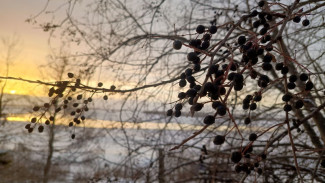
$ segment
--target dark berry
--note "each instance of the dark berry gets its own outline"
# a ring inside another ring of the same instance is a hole
[[[258,62],[258,58],[256,57],[255,57],[251,59],[251,64],[254,65]]]
[[[247,98],[246,97],[243,101],[244,104],[249,104],[251,99]]]
[[[257,56],[256,50],[253,48],[252,48],[248,50],[246,54],[247,54],[248,58],[252,59],[253,58]]]
[[[260,25],[261,24],[259,20],[253,22],[253,26],[254,28],[258,28]]]
[[[75,139],[75,134],[72,134],[71,137],[71,139]]]
[[[305,90],[308,91],[310,91],[314,86],[312,82],[310,81],[308,81],[305,86]]]
[[[199,111],[203,108],[204,104],[202,103],[196,103],[194,106],[194,110],[197,111]]]
[[[304,26],[308,26],[310,23],[311,22],[307,19],[306,19],[302,21],[302,25]]]
[[[297,109],[301,109],[302,108],[304,104],[302,100],[299,100],[295,102],[295,108]]]
[[[73,78],[74,76],[74,74],[73,73],[69,73],[67,74],[69,78]]]
[[[209,31],[211,34],[215,34],[217,31],[217,27],[214,25],[213,25],[209,27]]]
[[[30,133],[32,133],[34,128],[29,128],[28,131]]]
[[[44,103],[44,107],[47,108],[51,107],[50,106],[50,104],[48,103]],[[67,101],[66,99],[65,101]]]
[[[257,51],[257,55],[263,55],[264,51],[264,49],[262,48],[258,48]]]
[[[189,105],[193,105],[194,102],[192,101],[194,101],[194,97],[190,97],[188,101]]]
[[[69,122],[68,126],[71,127],[73,126],[73,122]]]
[[[219,105],[217,109],[217,113],[221,116],[224,116],[227,112],[226,107],[222,105]]]
[[[193,68],[194,71],[197,72],[201,70],[201,65],[199,64],[195,64]]]
[[[266,51],[272,51],[273,49],[273,45],[267,45],[265,48]]]
[[[195,78],[193,76],[189,76],[185,79],[191,84],[195,83]],[[195,85],[192,87],[189,88],[193,88]]]
[[[175,111],[175,115],[174,113],[175,117],[180,117],[181,115],[181,111]]]
[[[215,117],[211,115],[209,115],[205,117],[204,120],[204,124],[209,125],[213,124],[215,121]]]
[[[291,82],[290,81],[287,85],[288,89],[292,90],[293,89],[296,87],[295,83]]]
[[[231,159],[233,163],[237,163],[240,162],[241,158],[242,160],[242,154],[241,153],[236,151],[237,152],[233,152],[231,156]]]
[[[189,97],[195,97],[197,93],[197,91],[196,90],[191,88],[192,89],[190,89],[186,91],[186,95]]]
[[[272,21],[273,20],[273,16],[269,14],[266,16],[266,18],[268,21]]]
[[[180,79],[186,79],[186,75],[187,74],[183,73],[180,75]]]
[[[285,102],[291,101],[289,100],[293,97],[289,94],[284,94],[286,95],[283,95],[282,100]]]
[[[244,110],[246,110],[250,107],[249,103],[243,103],[243,106],[242,106]]]
[[[272,68],[272,64],[268,63],[269,62],[265,62],[262,64],[262,68],[264,71],[268,71],[272,70],[273,66]]]
[[[297,81],[298,77],[296,75],[292,75],[289,77],[289,81],[293,83],[293,82]]]
[[[195,40],[190,40],[189,45],[197,48],[198,47],[200,46],[201,42],[201,40],[193,39]]]
[[[41,108],[39,106],[35,106],[34,108],[33,106],[33,111],[37,111]]]
[[[175,40],[173,43],[173,48],[177,50],[181,49],[182,45],[182,42],[178,40]]]
[[[239,38],[238,36],[238,41],[237,41],[239,45],[244,45],[246,42],[246,37],[244,36],[240,36]]]
[[[267,28],[263,27],[264,28],[260,29],[259,34],[261,35],[265,35],[267,32]]]
[[[193,88],[194,90],[199,91],[201,90],[201,85],[195,85]]]
[[[212,104],[212,108],[217,109],[218,107],[224,105],[219,101],[214,101]]]
[[[250,49],[252,47],[253,43],[251,42],[247,42],[245,45],[245,49],[244,50],[246,51]]]
[[[268,156],[264,153],[263,152],[260,156],[264,161],[267,157]]]
[[[275,67],[275,69],[279,71],[280,69],[281,71],[284,65],[283,64],[283,63],[277,63]]]
[[[232,63],[230,67],[231,72],[232,71],[236,71],[237,69],[237,65],[234,63]]]
[[[207,82],[204,86],[204,91],[209,92],[215,92],[215,88],[213,84],[211,82]]]
[[[261,75],[260,78],[260,80],[262,80],[266,82],[267,83],[271,82],[270,81],[269,77],[266,75]]]
[[[244,121],[245,124],[247,125],[251,123],[251,119],[248,117],[246,117]]]
[[[56,109],[55,110],[56,114],[57,113],[61,111],[61,107],[60,107]]]
[[[267,82],[262,80],[258,80],[258,86],[262,88],[266,88],[268,84]]]
[[[31,122],[34,123],[37,121],[37,117],[36,119],[35,117],[31,119]]]
[[[253,10],[250,14],[251,17],[254,17],[258,15],[258,11],[257,10]]]
[[[230,73],[229,72],[227,79],[231,81],[235,78],[233,77],[237,74],[234,72]]]
[[[271,40],[271,36],[270,35],[266,35],[264,38],[265,41],[267,42]]]
[[[258,2],[258,6],[261,7],[263,7],[265,5],[265,1],[263,0],[262,0]]]
[[[299,16],[297,16],[293,18],[293,22],[298,23],[301,21],[301,17]]]
[[[168,111],[167,109],[166,115],[168,116],[172,116],[173,112],[172,108],[171,110],[170,108]]]
[[[253,99],[253,96],[251,95],[246,95],[245,100],[249,101]]]
[[[244,78],[242,74],[238,73],[235,74],[237,75],[235,75],[233,80],[234,80],[235,83],[242,83],[244,80]]]
[[[239,91],[243,89],[243,83],[236,83],[234,86],[234,90],[237,91]]]
[[[44,129],[44,126],[40,125],[38,128],[39,133],[42,133]]]
[[[242,166],[240,165],[236,165],[235,168],[236,173],[240,173],[242,170]]]
[[[283,68],[281,70],[281,74],[285,75],[286,74],[289,72],[289,68],[287,66],[283,66]]]
[[[187,57],[188,61],[192,61],[192,62],[197,60],[198,56],[197,57],[197,53],[193,52],[191,52],[187,54]]]
[[[260,101],[261,101],[262,97],[261,95],[258,95],[254,96],[253,100],[257,102]]]
[[[185,98],[186,98],[186,93],[182,92],[181,91],[178,95],[178,98],[181,100]]]
[[[308,76],[306,73],[302,73],[299,78],[300,78],[301,81],[307,81],[309,77]]]
[[[253,96],[252,98],[252,95],[246,95],[245,100],[250,100],[248,101],[252,100]]]
[[[47,119],[45,122],[46,125],[49,125],[50,123],[49,119],[48,121]]]
[[[31,128],[31,124],[26,124],[25,127],[25,129],[27,129]]]
[[[257,104],[256,103],[252,103],[250,106],[250,110],[256,110],[257,106]]]
[[[255,141],[257,139],[257,135],[254,133],[253,133],[249,135],[249,141]]]
[[[181,79],[179,82],[179,86],[181,87],[185,87],[187,83],[185,79]]]
[[[292,106],[288,104],[286,104],[283,108],[284,111],[288,112],[292,110]]]
[[[90,97],[86,100],[88,100],[88,102],[92,102],[92,98]]]
[[[77,96],[77,100],[81,100],[82,99],[82,95],[81,94]]]
[[[225,87],[219,86],[219,90],[218,91],[220,95],[225,95],[226,94],[226,90]]]
[[[199,34],[201,34],[205,32],[205,26],[201,25],[198,25],[196,29],[196,32]]]
[[[182,108],[184,106],[180,103],[179,103],[175,105],[175,109],[176,111],[180,111]]]
[[[220,145],[224,143],[225,141],[225,136],[218,135],[214,138],[213,143],[216,145]]]
[[[103,98],[104,100],[108,100],[108,96],[106,95],[104,95]]]

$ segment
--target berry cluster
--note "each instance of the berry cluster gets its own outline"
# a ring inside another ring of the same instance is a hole
[[[44,130],[43,122],[46,125],[54,124],[55,120],[55,116],[57,116],[62,110],[64,114],[69,113],[72,118],[70,122],[67,125],[70,127],[75,127],[81,123],[86,119],[85,114],[89,109],[88,107],[89,103],[93,102],[93,96],[96,92],[101,91],[97,89],[102,87],[103,83],[99,82],[97,85],[98,88],[93,88],[87,87],[81,83],[81,80],[75,77],[73,73],[68,73],[68,78],[72,79],[69,81],[59,81],[54,84],[49,90],[48,95],[51,98],[49,103],[44,103],[43,106],[34,106],[33,110],[36,114],[36,116],[31,118],[31,123],[27,124],[25,127],[30,134],[38,125],[38,130],[41,134]],[[89,91],[91,92],[90,96],[86,98],[86,92],[79,94],[77,92],[78,89]],[[109,90],[110,91],[114,91],[116,87],[113,84]],[[103,99],[108,101],[108,96],[104,94]],[[70,138],[74,139],[76,134],[72,133]]]
[[[226,42],[228,37],[214,45],[212,38],[219,28],[215,24],[208,27],[199,24],[196,29],[196,38],[192,40],[187,44],[175,39],[173,43],[173,48],[178,50],[185,46],[193,50],[187,54],[187,60],[191,63],[191,67],[186,69],[179,77],[179,84],[180,88],[189,87],[186,92],[180,92],[178,95],[179,102],[174,106],[175,112],[171,108],[167,112],[167,116],[173,116],[177,117],[181,116],[181,109],[187,102],[191,107],[191,114],[201,110],[207,103],[211,103],[215,113],[204,118],[203,122],[206,126],[214,124],[217,116],[224,116],[228,113],[230,119],[233,119],[232,114],[228,111],[227,100],[232,91],[241,91],[245,87],[245,83],[249,78],[257,81],[256,84],[260,88],[251,95],[248,93],[242,102],[242,110],[249,110],[248,116],[244,120],[245,125],[251,124],[252,121],[250,117],[251,111],[257,110],[257,103],[262,101],[263,93],[271,88],[276,84],[282,84],[285,92],[282,98],[284,103],[283,110],[286,114],[292,110],[292,104],[295,110],[300,110],[304,105],[304,96],[313,89],[314,85],[310,79],[309,74],[303,73],[299,75],[289,73],[295,73],[291,68],[305,70],[305,68],[296,63],[296,60],[283,55],[276,46],[277,41],[282,38],[281,36],[275,37],[270,35],[281,23],[277,23],[277,19],[288,18],[265,10],[264,6],[271,6],[265,1],[261,1],[257,4],[263,11],[253,10],[249,15],[244,16],[243,20],[251,19],[253,30],[247,35],[239,35],[234,44]],[[250,160],[253,149],[253,145],[259,136],[255,133],[251,133],[247,139],[251,142],[248,146],[240,151],[233,152],[230,159],[235,163],[238,164],[235,169],[237,173],[243,171],[248,174],[255,168],[256,172],[261,174],[263,169],[259,168],[259,161],[266,159],[266,154],[264,153],[255,157],[255,163],[240,163],[243,156]],[[222,145],[226,140],[226,135],[217,135],[212,142],[216,145]],[[216,53],[223,47],[227,50],[220,59],[214,60]],[[289,17],[295,22],[300,22],[302,13]],[[195,73],[206,71],[206,76],[203,81],[199,81],[199,76]],[[203,62],[211,56],[208,68],[201,68]],[[234,55],[237,49],[241,55],[240,62]],[[306,18],[302,23],[303,26],[307,26],[311,23]],[[270,76],[274,76],[274,73],[279,74],[279,78],[272,80]],[[296,91],[296,86],[304,86],[301,92]],[[234,119],[231,121],[235,124],[233,129],[239,130]],[[280,61],[281,56],[285,58],[284,61]],[[205,98],[205,102],[200,101]],[[229,31],[235,30],[235,27]]]

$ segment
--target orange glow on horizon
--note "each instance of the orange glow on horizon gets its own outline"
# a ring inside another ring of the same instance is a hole
[[[128,129],[151,130],[176,130],[178,131],[182,130],[187,131],[197,131],[202,129],[204,127],[201,125],[196,125],[180,123],[168,123],[146,122],[138,122],[140,123],[128,122],[108,121],[102,120],[88,119],[82,124],[76,126],[79,127],[93,128],[116,129]],[[6,118],[10,122],[26,122],[30,121],[30,118],[26,115],[22,115],[18,116],[10,116]],[[252,130],[258,132],[262,132],[267,130],[267,128],[261,127],[253,127],[249,129],[246,128],[246,126],[239,125],[238,128],[241,130],[247,130],[251,131]],[[224,131],[228,129],[228,125],[222,125],[216,128],[212,125],[207,128],[208,131]],[[64,119],[56,120],[55,124],[58,125],[68,126],[68,122],[63,118]],[[274,131],[274,129],[271,129],[267,132],[269,133]]]

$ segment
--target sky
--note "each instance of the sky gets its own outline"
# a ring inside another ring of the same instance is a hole
[[[13,61],[9,68],[9,76],[18,77],[34,80],[40,79],[41,76],[38,70],[38,65],[46,64],[47,56],[50,52],[47,42],[49,36],[47,32],[43,32],[37,25],[33,25],[25,22],[27,18],[35,15],[42,10],[46,3],[46,0],[0,0],[0,38],[3,39],[13,38],[14,35],[19,38],[18,54]],[[33,90],[33,86],[25,83],[9,81],[5,89],[5,93],[26,94],[30,94]],[[2,56],[0,63],[0,74],[2,77],[5,73],[5,62]],[[5,48],[1,45],[0,55],[5,55]]]

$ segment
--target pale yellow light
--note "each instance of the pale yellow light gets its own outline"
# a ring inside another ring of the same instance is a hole
[[[11,90],[10,92],[11,94],[15,94],[16,92],[16,90]]]

